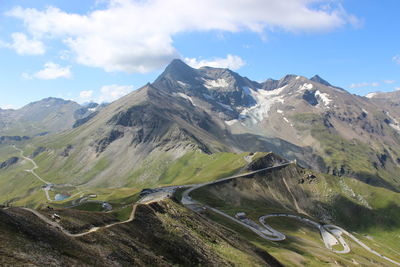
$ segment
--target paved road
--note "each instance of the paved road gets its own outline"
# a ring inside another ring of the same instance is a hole
[[[400,266],[400,263],[389,258],[377,252],[366,245],[353,235],[347,231],[340,227],[333,225],[324,225],[325,228],[328,229],[336,230],[341,232],[349,237],[357,243],[362,247],[372,253],[379,257],[384,259],[396,265]]]
[[[336,253],[340,253],[342,254],[350,252],[350,248],[344,240],[340,235],[339,233],[333,233],[327,229],[322,225],[307,218],[302,217],[300,216],[289,214],[268,214],[270,215],[265,215],[260,217],[259,220],[262,225],[267,228],[272,229],[274,229],[272,227],[267,224],[266,223],[266,219],[273,217],[283,217],[292,218],[302,222],[310,225],[318,229],[320,232],[322,238],[326,247]],[[332,246],[340,243],[343,247],[343,250],[340,251],[332,249]],[[340,240],[338,240],[338,236],[340,236]],[[279,233],[278,231],[274,230],[275,231]]]
[[[183,192],[182,197],[181,203],[185,205],[196,204],[198,203],[192,199],[189,195],[192,191],[208,185],[213,185],[218,183],[236,178],[240,178],[268,170],[270,170],[282,167],[287,166],[292,163],[289,162],[275,166],[265,168],[241,174],[230,176],[206,183],[197,184],[191,185],[191,187]]]
[[[216,213],[225,217],[245,227],[252,231],[261,237],[268,240],[273,241],[281,241],[285,239],[285,236],[282,237],[281,235],[275,235],[272,231],[271,234],[267,234],[267,232],[263,231],[261,231],[227,214],[219,210],[206,205],[205,208],[211,210]]]
[[[322,225],[307,218],[295,215],[287,214],[273,214],[261,216],[259,220],[265,229],[266,231],[261,232],[260,230],[245,223],[217,209],[200,203],[190,197],[190,193],[195,190],[208,185],[213,185],[228,180],[242,177],[268,170],[283,167],[288,165],[291,163],[286,163],[280,165],[266,168],[247,173],[232,176],[201,184],[195,184],[183,192],[181,202],[182,204],[195,211],[194,206],[203,206],[203,207],[221,215],[249,229],[261,237],[273,241],[282,241],[287,237],[264,222],[269,217],[275,217],[280,216],[293,218],[309,224],[319,229],[322,238],[326,247],[336,253],[343,254],[350,252],[350,247],[343,238],[342,234],[346,235],[352,239],[361,246],[377,256],[390,262],[396,265],[400,265],[399,263],[371,249],[351,234],[338,226],[332,225]],[[344,250],[336,250],[331,247],[337,244],[341,244]],[[267,235],[264,233],[271,233]]]
[[[280,165],[265,168],[216,180],[211,182],[199,184],[180,186],[173,186],[162,189],[158,192],[150,194],[138,202],[144,204],[149,204],[153,202],[157,202],[169,197],[178,188],[189,188],[183,192],[181,203],[190,208],[194,205],[201,205],[208,209],[225,217],[249,229],[263,238],[273,241],[282,241],[287,237],[264,222],[268,217],[287,217],[294,218],[317,227],[320,231],[326,247],[337,253],[346,253],[350,252],[350,248],[341,235],[345,234],[361,246],[372,253],[396,265],[400,265],[399,263],[371,249],[354,236],[345,230],[335,225],[323,225],[302,217],[296,215],[286,214],[273,214],[261,216],[259,220],[263,226],[265,231],[261,231],[219,210],[206,205],[201,204],[189,196],[192,191],[208,185],[213,185],[221,182],[254,174],[264,171],[286,166],[292,163],[288,162]],[[104,229],[117,225],[124,224],[130,222],[134,219],[137,204],[133,204],[132,211],[128,220],[114,223],[100,227],[94,227],[83,233],[73,234],[68,231],[56,222],[51,220],[39,212],[35,210],[27,208],[22,208],[30,212],[50,225],[58,229],[69,237],[79,237]],[[33,168],[25,171],[31,172],[34,176],[47,185],[45,189],[46,196],[48,200],[52,201],[50,198],[46,189],[52,184],[47,182],[34,172],[38,167],[34,160],[24,156],[22,150],[13,145],[14,148],[19,151],[22,157],[33,163]],[[336,244],[335,240],[343,246],[343,251],[332,250],[332,245]],[[82,193],[80,192],[74,195]]]
[[[249,172],[231,176],[223,178],[213,181],[205,183],[192,185],[189,189],[185,190],[182,195],[181,203],[191,209],[196,211],[195,206],[202,206],[231,220],[249,229],[261,237],[273,241],[283,241],[286,237],[282,234],[269,227],[267,229],[266,227],[261,231],[250,225],[245,223],[240,220],[233,217],[219,210],[209,206],[201,204],[197,201],[192,199],[189,194],[194,190],[198,189],[205,186],[212,185],[225,181],[233,179],[247,176],[268,170],[284,167],[292,163],[288,162],[279,165],[265,168],[254,171]]]

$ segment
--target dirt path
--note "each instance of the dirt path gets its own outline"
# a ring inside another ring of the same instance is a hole
[[[73,237],[79,237],[87,235],[91,233],[96,232],[100,230],[109,228],[114,226],[128,223],[134,220],[137,204],[133,204],[132,206],[132,210],[130,216],[127,220],[119,222],[112,223],[104,226],[98,227],[94,227],[84,232],[75,234],[70,232],[64,228],[58,223],[54,221],[42,214],[36,210],[28,208],[21,208],[32,213],[38,217],[40,219],[51,226],[58,229],[63,233],[68,236]]]

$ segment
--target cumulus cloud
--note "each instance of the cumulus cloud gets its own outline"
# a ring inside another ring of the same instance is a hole
[[[350,86],[350,88],[354,89],[355,88],[370,87],[378,87],[379,85],[379,83],[375,82],[370,83],[364,82],[362,83],[352,83]]]
[[[392,59],[392,61],[398,64],[400,64],[400,55],[395,55]]]
[[[100,90],[101,94],[97,101],[100,103],[107,103],[112,102],[127,94],[133,90],[133,86],[129,85],[120,85],[112,84],[114,85],[109,85],[103,86]]]
[[[194,1],[172,0],[101,0],[107,6],[84,14],[68,13],[55,7],[48,7],[44,10],[17,7],[9,11],[8,15],[22,20],[28,32],[38,40],[49,39],[60,39],[73,54],[76,61],[81,64],[102,68],[107,71],[146,72],[159,68],[180,55],[173,43],[173,36],[180,33],[199,31],[208,31],[231,32],[248,31],[257,33],[261,36],[265,35],[266,30],[277,29],[299,32],[310,31],[317,32],[328,31],[344,25],[354,23],[357,19],[342,8],[339,0],[251,0],[247,1],[239,0],[210,0]],[[330,3],[329,7],[321,5],[324,3]]]
[[[61,78],[71,78],[72,76],[71,67],[69,66],[63,67],[55,63],[51,62],[46,62],[43,69],[33,74],[24,73],[22,74],[23,78],[29,79],[33,79],[33,78],[49,80]]]
[[[93,93],[93,90],[87,90],[85,91],[81,91],[79,95],[79,97],[83,100],[88,100],[92,97]]]
[[[228,68],[234,70],[236,70],[240,68],[245,65],[245,61],[240,57],[235,55],[232,55],[228,54],[226,58],[217,58],[205,60],[199,60],[195,58],[185,58],[184,61],[189,65],[194,68],[199,68],[205,66],[213,67],[218,68]]]
[[[12,33],[11,37],[12,39],[12,43],[9,43],[1,42],[1,46],[9,48],[15,50],[16,53],[20,55],[41,55],[45,53],[45,48],[44,43],[40,41],[35,39],[30,39],[26,34],[18,32],[14,32],[16,33]]]

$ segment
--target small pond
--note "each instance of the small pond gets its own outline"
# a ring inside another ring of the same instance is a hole
[[[55,201],[61,201],[69,198],[70,197],[69,195],[57,194],[55,196]]]

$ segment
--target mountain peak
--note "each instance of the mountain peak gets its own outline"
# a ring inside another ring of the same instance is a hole
[[[315,75],[311,78],[309,79],[312,81],[317,82],[324,85],[329,86],[331,86],[331,84],[322,78],[318,75]]]
[[[187,81],[193,81],[196,75],[196,70],[192,68],[181,60],[179,59],[175,59],[171,61],[171,62],[166,68],[162,74],[158,77],[154,83],[154,84],[158,84],[160,82],[164,80],[178,80],[186,82]]]
[[[170,70],[178,71],[193,70],[193,68],[192,68],[183,61],[180,59],[173,59],[170,64],[166,67],[165,71],[172,71]]]

